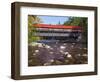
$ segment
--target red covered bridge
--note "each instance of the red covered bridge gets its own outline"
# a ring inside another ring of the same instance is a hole
[[[35,24],[32,26],[35,26],[39,28],[46,28],[50,29],[48,28],[55,29],[75,29],[80,30],[82,28],[79,26],[70,26],[60,25],[56,25],[44,24]]]
[[[47,40],[52,40],[50,39],[55,40],[64,40],[73,39],[77,39],[80,35],[81,37],[82,32],[82,28],[79,26],[72,26],[58,25],[42,24],[35,24],[32,26],[36,27],[36,33],[34,33],[34,36],[40,36]]]

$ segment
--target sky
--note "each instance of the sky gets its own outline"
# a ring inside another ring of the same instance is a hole
[[[43,24],[58,24],[60,21],[60,24],[62,24],[69,19],[68,18],[67,16],[37,16],[41,19],[42,19]]]

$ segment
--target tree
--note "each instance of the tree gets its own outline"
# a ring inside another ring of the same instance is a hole
[[[61,25],[60,21],[59,20],[58,25]]]
[[[69,17],[67,21],[64,22],[64,25],[69,25],[78,26],[82,27],[83,32],[83,36],[87,39],[87,33],[88,35],[87,31],[88,33],[87,29],[88,31],[88,22],[87,18],[83,17]]]
[[[28,15],[28,43],[30,43],[34,41],[36,41],[40,39],[40,37],[34,37],[33,34],[36,33],[36,27],[32,25],[34,24],[37,24],[42,22],[40,18],[37,16],[32,15]]]

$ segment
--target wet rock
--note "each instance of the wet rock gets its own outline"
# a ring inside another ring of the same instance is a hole
[[[40,50],[35,50],[35,53],[38,53],[39,51]]]
[[[48,44],[40,43],[38,44],[32,45],[30,46],[29,44],[28,49],[28,65],[31,66],[41,66],[45,65],[43,66],[54,65],[62,65],[77,64],[83,64],[87,63],[87,61],[88,57],[86,44],[84,45],[85,44],[71,43],[64,43]]]
[[[67,58],[72,58],[71,54],[67,54]]]
[[[60,46],[60,49],[65,49],[67,47],[63,46]]]

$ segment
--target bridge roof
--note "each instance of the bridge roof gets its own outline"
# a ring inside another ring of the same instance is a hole
[[[81,29],[81,27],[79,26],[70,26],[60,25],[56,25],[44,24],[35,24],[32,26],[36,26],[38,28],[46,28],[59,29]]]

